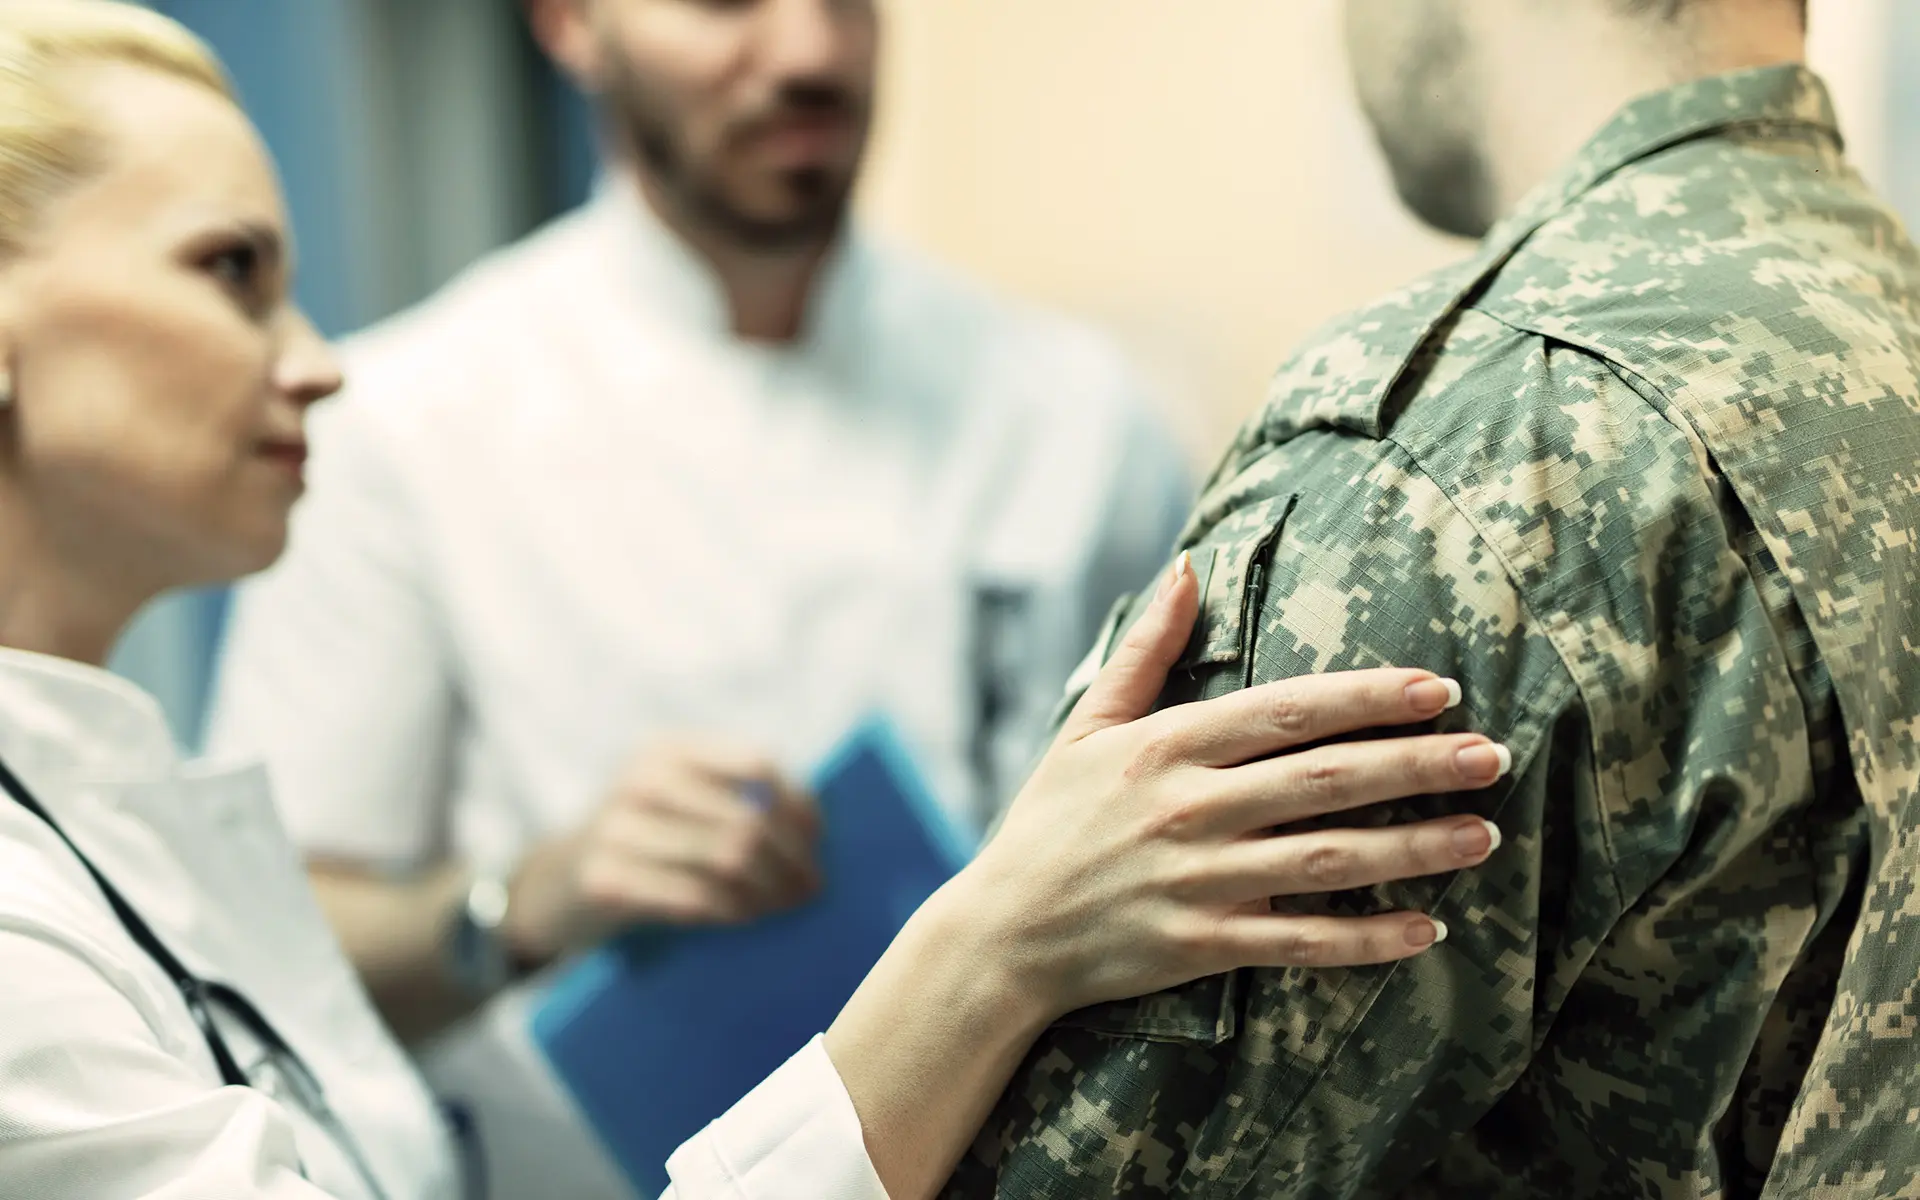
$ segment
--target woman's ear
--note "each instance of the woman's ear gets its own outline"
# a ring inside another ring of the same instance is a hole
[[[0,419],[5,418],[15,408],[17,397],[17,374],[15,368],[15,338],[8,322],[0,315]]]
[[[20,416],[17,412],[17,374],[14,369],[10,338],[0,342],[4,349],[0,349],[0,461],[9,462],[15,457],[19,443]]]
[[[4,417],[16,407],[18,392],[18,372],[16,368],[18,345],[11,290],[4,282],[0,282],[0,417]]]
[[[25,276],[23,265],[14,260],[0,266],[0,419],[10,413],[17,405],[19,381],[17,362],[20,350],[20,336],[23,297],[31,295],[33,281]]]

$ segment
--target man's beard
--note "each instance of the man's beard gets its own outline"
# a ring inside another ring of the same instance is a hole
[[[857,174],[856,169],[798,168],[781,175],[790,210],[779,218],[756,214],[730,194],[720,173],[695,160],[667,106],[651,95],[644,83],[629,75],[617,80],[609,96],[621,133],[678,216],[747,250],[769,254],[808,248],[832,239],[845,220]],[[791,117],[838,117],[863,130],[866,123],[866,102],[834,84],[798,83],[788,85],[765,110],[737,121],[724,132],[722,145],[749,140],[769,124]]]

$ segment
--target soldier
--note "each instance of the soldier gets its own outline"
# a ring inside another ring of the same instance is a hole
[[[1282,366],[1267,404],[1230,447],[1181,540],[1205,578],[1206,617],[1169,704],[1310,671],[1402,662],[1459,677],[1464,723],[1513,748],[1512,774],[1488,794],[1405,804],[1400,819],[1470,806],[1500,824],[1506,843],[1480,872],[1350,893],[1334,909],[1420,908],[1453,931],[1436,953],[1388,968],[1245,970],[1065,1018],[1036,1047],[947,1189],[951,1197],[1750,1196],[1915,1196],[1920,1181],[1913,1133],[1920,911],[1914,900],[1920,608],[1920,259],[1897,220],[1848,167],[1825,88],[1803,66],[1805,8],[1792,0],[1348,0],[1349,51],[1359,91],[1405,201],[1432,225],[1485,236],[1477,254],[1333,325]]]

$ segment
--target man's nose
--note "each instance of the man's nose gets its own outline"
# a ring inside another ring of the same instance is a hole
[[[767,0],[762,14],[764,22],[759,49],[766,69],[786,80],[843,80],[864,22],[871,19],[868,5],[844,0]]]

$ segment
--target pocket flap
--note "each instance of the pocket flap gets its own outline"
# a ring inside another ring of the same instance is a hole
[[[1238,972],[1206,977],[1181,986],[1134,999],[1099,1004],[1068,1014],[1059,1023],[1107,1035],[1199,1045],[1214,1045],[1230,1039],[1237,1032],[1242,974]]]
[[[1259,603],[1258,586],[1267,557],[1296,499],[1290,494],[1277,496],[1235,514],[1213,528],[1192,547],[1193,566],[1201,588],[1202,607],[1195,633],[1179,665],[1187,669],[1238,662],[1246,652],[1246,633],[1252,605]]]

